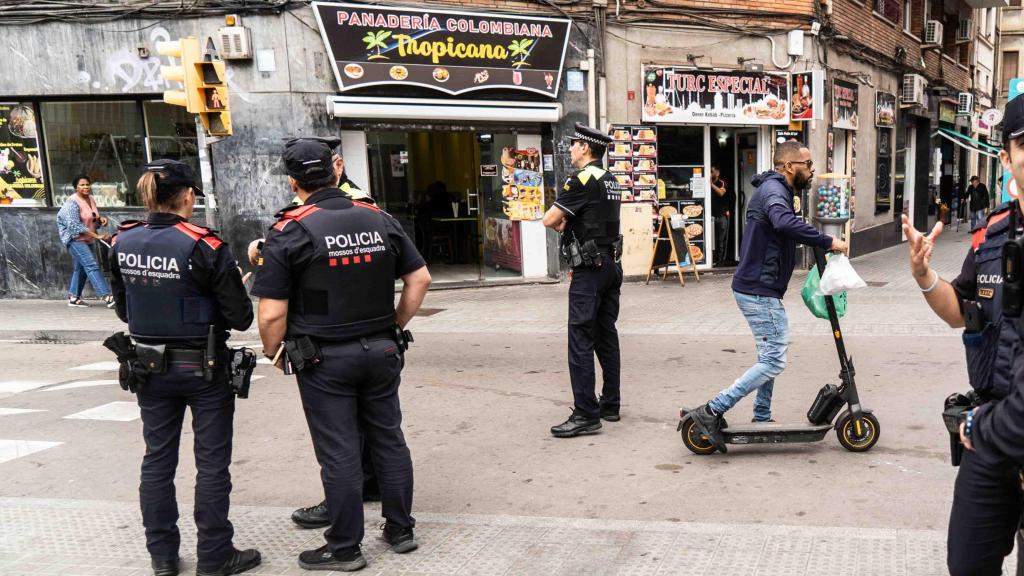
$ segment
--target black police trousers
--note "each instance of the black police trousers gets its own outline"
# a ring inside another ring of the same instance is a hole
[[[1012,552],[1021,516],[1021,482],[1018,466],[1010,460],[990,449],[980,447],[974,451],[964,450],[956,480],[947,541],[947,563],[951,576],[997,576],[1001,574],[1004,558]]]
[[[622,267],[610,256],[602,254],[602,265],[598,267],[579,266],[573,269],[569,292],[568,331],[568,362],[576,412],[590,418],[598,418],[602,405],[611,410],[618,411],[620,403],[620,353],[618,335],[615,324],[618,318],[620,291],[623,278]],[[594,357],[595,351],[602,370],[603,384],[600,405],[595,393],[596,381]]]
[[[387,523],[398,528],[412,528],[415,524],[411,511],[413,492],[413,473],[411,457],[401,429],[402,416],[398,393],[404,358],[392,339],[363,340],[337,344],[321,344],[322,362],[297,374],[301,399],[319,464],[331,525],[324,533],[328,547],[333,552],[358,546],[364,537],[364,520],[362,498],[363,483],[360,431],[374,466],[381,493],[382,513]]]
[[[179,557],[180,534],[177,527],[178,513],[174,481],[179,455],[179,444],[185,409],[191,408],[195,459],[197,470],[195,490],[194,518],[198,531],[198,567],[212,570],[227,560],[233,552],[233,526],[228,519],[231,482],[229,468],[232,452],[233,419],[235,398],[226,382],[206,383],[202,377],[193,375],[201,368],[199,364],[169,363],[167,373],[150,376],[137,393],[137,400],[140,407],[146,451],[141,467],[140,502],[149,553],[154,560],[171,560]]]

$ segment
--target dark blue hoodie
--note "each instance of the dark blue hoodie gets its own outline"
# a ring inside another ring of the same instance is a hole
[[[733,278],[732,287],[734,291],[746,294],[767,296],[782,299],[786,291],[796,263],[796,247],[798,243],[827,249],[831,246],[833,239],[817,230],[798,217],[793,208],[794,192],[780,172],[768,171],[754,177],[751,182],[757,189],[747,204],[746,219],[739,266]]]

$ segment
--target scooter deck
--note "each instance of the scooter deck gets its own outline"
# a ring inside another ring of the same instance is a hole
[[[830,424],[814,425],[809,424],[801,425],[778,423],[751,423],[738,426],[732,426],[721,430],[726,443],[734,444],[781,443],[812,442],[822,440],[834,426]]]

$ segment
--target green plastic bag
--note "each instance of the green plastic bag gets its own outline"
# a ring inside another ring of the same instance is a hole
[[[813,266],[810,270],[801,292],[804,303],[814,316],[823,319],[828,319],[828,314],[825,300],[825,296],[816,294],[818,290],[820,280],[820,276],[817,266]],[[834,304],[836,309],[837,317],[841,318],[845,315],[847,307],[847,293],[843,292],[833,296]]]

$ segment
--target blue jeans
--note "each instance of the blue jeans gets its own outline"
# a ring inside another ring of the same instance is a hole
[[[73,272],[68,296],[80,298],[83,291],[86,279],[91,283],[97,295],[102,298],[109,295],[111,291],[94,256],[91,245],[77,240],[73,240],[66,246],[73,260]]]
[[[756,389],[758,390],[754,405],[754,419],[759,422],[771,419],[771,401],[775,378],[785,369],[789,334],[788,320],[781,300],[777,298],[734,292],[734,296],[754,335],[757,353],[757,363],[749,369],[728,388],[720,392],[709,404],[716,413],[723,413],[731,408],[744,397]]]
[[[973,230],[977,227],[979,222],[986,222],[985,210],[979,210],[977,211],[971,211],[971,230]]]

